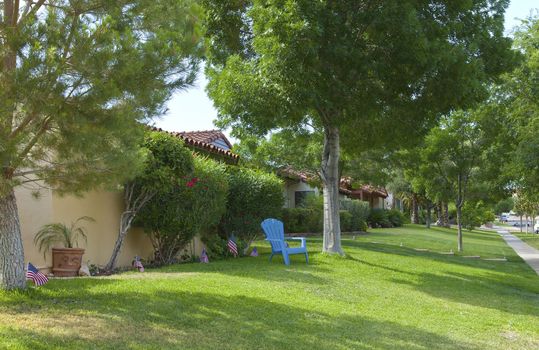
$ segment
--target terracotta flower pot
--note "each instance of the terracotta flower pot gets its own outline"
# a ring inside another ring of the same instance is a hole
[[[80,268],[81,267],[82,257],[86,249],[78,248],[52,248],[52,254],[53,266],[52,271],[55,277],[70,277],[77,276]]]

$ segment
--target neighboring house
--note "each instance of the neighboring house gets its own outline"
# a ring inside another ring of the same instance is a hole
[[[383,209],[387,209],[385,200],[388,196],[387,191],[383,188],[376,187],[371,185],[352,186],[352,179],[348,177],[341,179],[340,185],[341,191],[345,191],[346,196],[352,199],[356,199],[369,202],[370,208],[374,209],[378,208]]]
[[[16,195],[19,212],[25,257],[25,261],[30,261],[40,269],[49,269],[51,262],[50,251],[45,256],[37,250],[33,242],[34,235],[43,225],[58,222],[69,224],[82,216],[89,216],[95,219],[95,223],[89,223],[85,225],[88,231],[88,240],[87,245],[83,245],[86,251],[82,262],[99,265],[105,265],[109,259],[119,231],[120,216],[124,209],[123,191],[108,191],[102,190],[90,191],[79,197],[70,195],[62,196],[52,190],[44,188],[39,188],[40,196],[34,196],[35,188],[16,187]],[[187,146],[199,153],[233,164],[238,162],[239,156],[230,151],[230,143],[220,131],[216,130],[178,133],[165,131],[155,128],[151,128],[156,131],[166,132],[184,140]],[[138,255],[145,259],[152,257],[153,249],[150,241],[140,228],[132,228],[127,236],[118,259],[118,266],[129,266],[134,256]],[[191,244],[191,254],[199,255],[203,244],[196,238]]]
[[[319,195],[320,193],[319,188],[309,183],[310,181],[316,181],[316,177],[313,175],[305,172],[297,171],[289,167],[278,170],[278,175],[284,182],[284,187],[283,191],[284,195],[284,208],[293,208],[301,206],[304,202],[306,197],[310,195]]]
[[[280,169],[277,173],[284,181],[284,186],[285,208],[292,208],[301,206],[304,201],[306,196],[311,195],[319,195],[322,193],[315,184],[319,181],[315,175],[307,172],[299,171],[295,170],[290,167]],[[388,193],[385,189],[376,187],[369,185],[364,185],[357,187],[352,186],[352,182],[351,178],[342,178],[341,181],[339,191],[341,199],[347,198],[360,200],[369,202],[371,208],[381,208],[390,209],[395,207],[393,195]]]
[[[394,209],[398,210],[402,212],[404,211],[404,206],[402,200],[399,198],[394,194],[390,192],[386,192],[388,193],[388,197],[384,199],[384,207],[388,209]]]
[[[194,150],[195,152],[203,154],[230,164],[237,164],[240,156],[231,152],[232,145],[224,134],[219,130],[194,131],[184,132],[172,132],[166,131],[160,128],[152,127],[153,131],[165,132],[171,135],[181,138],[185,142],[186,146]]]

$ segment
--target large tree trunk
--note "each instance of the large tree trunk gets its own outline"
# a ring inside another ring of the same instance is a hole
[[[442,226],[448,228],[450,227],[449,218],[449,214],[448,203],[446,202],[442,202]]]
[[[339,209],[339,155],[340,151],[339,146],[339,129],[336,127],[325,127],[324,132],[324,147],[323,151],[321,175],[323,186],[324,214],[323,247],[323,252],[334,254],[344,255],[341,245],[341,235]]]
[[[463,251],[462,230],[462,205],[457,205],[457,216],[458,236],[458,251],[461,252]]]
[[[135,214],[131,211],[127,210],[122,213],[120,223],[119,233],[110,258],[109,261],[105,267],[105,271],[111,271],[116,268],[117,260],[119,254],[126,236],[128,232],[135,217]]]
[[[426,227],[430,229],[431,225],[431,219],[432,205],[429,203],[427,203],[426,212]]]
[[[116,267],[118,256],[123,245],[123,243],[131,226],[133,221],[138,213],[142,208],[155,194],[144,190],[137,191],[135,184],[131,183],[127,185],[126,184],[124,197],[125,209],[120,218],[120,225],[118,237],[112,252],[111,257],[105,268],[106,271],[113,271]]]
[[[24,254],[22,240],[21,236],[19,219],[15,196],[12,189],[6,196],[0,198],[0,288],[8,290],[17,289],[22,289],[26,287],[24,267]]]
[[[458,188],[456,206],[457,212],[457,216],[458,238],[458,251],[461,252],[463,251],[462,230],[462,208],[464,203],[463,188],[462,179],[460,175],[458,175],[457,184]]]
[[[436,210],[437,220],[435,224],[437,226],[443,226],[442,221],[442,202],[438,202],[436,206]]]
[[[420,220],[419,219],[419,208],[417,196],[415,193],[412,193],[412,199],[411,218],[411,223],[414,224],[419,224]]]

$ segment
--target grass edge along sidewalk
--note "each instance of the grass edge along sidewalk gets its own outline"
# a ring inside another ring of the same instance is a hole
[[[508,245],[511,246],[518,255],[539,275],[539,250],[533,247],[526,243],[516,236],[510,233],[506,230],[497,231],[503,238]]]

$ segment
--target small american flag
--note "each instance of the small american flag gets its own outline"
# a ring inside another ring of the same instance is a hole
[[[26,275],[26,279],[29,280],[33,281],[36,286],[40,286],[48,282],[48,278],[42,273],[34,266],[30,263],[28,263]]]
[[[201,263],[209,263],[209,259],[206,251],[205,248],[204,248],[201,253],[200,260]]]
[[[139,272],[144,272],[144,268],[140,260],[140,257],[136,256],[133,262],[133,267],[137,268]]]
[[[237,244],[236,244],[234,236],[231,236],[228,240],[227,246],[231,254],[232,253],[236,258],[238,255],[238,251]]]
[[[254,247],[250,254],[251,257],[258,257],[259,254],[258,253],[257,247]]]

